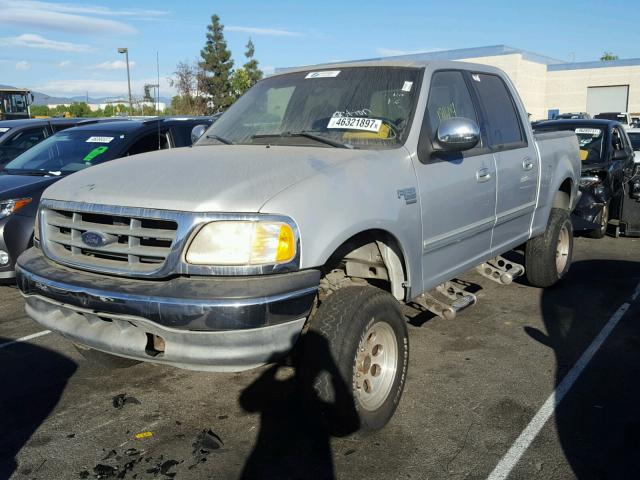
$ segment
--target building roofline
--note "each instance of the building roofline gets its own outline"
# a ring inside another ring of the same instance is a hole
[[[640,58],[633,58],[631,59],[624,59],[605,61],[600,60],[596,61],[581,62],[556,64],[548,66],[548,71],[560,71],[586,69],[605,68],[617,67],[640,66]]]

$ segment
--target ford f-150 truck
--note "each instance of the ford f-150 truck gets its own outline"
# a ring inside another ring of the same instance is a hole
[[[410,343],[400,303],[411,303],[448,319],[477,299],[454,277],[474,267],[494,281],[507,284],[523,272],[531,286],[548,287],[566,275],[572,259],[572,227],[568,216],[576,203],[581,160],[574,132],[532,134],[522,102],[508,77],[499,69],[469,63],[376,61],[297,69],[264,79],[243,95],[190,149],[143,154],[81,171],[45,190],[38,217],[35,246],[18,259],[17,276],[31,318],[71,340],[86,355],[114,365],[143,360],[195,370],[238,371],[269,363],[295,349],[299,378],[321,404],[352,398],[360,431],[382,428],[395,412],[406,378]],[[524,266],[509,261],[499,255],[524,244]]]

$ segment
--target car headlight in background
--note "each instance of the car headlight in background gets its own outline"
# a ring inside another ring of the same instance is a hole
[[[14,213],[31,202],[33,200],[30,198],[22,198],[20,199],[16,199],[0,200],[0,219],[4,218]]]
[[[281,264],[291,262],[296,256],[296,238],[293,228],[287,222],[267,221],[225,221],[210,222],[199,230],[189,246],[185,258],[188,263],[196,265],[227,266],[252,266]]]

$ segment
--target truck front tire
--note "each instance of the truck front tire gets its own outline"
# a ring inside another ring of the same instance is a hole
[[[544,288],[552,286],[567,274],[571,264],[573,247],[573,231],[568,211],[560,208],[552,208],[545,233],[528,241],[525,250],[525,273],[528,281],[532,286]]]
[[[300,389],[307,400],[306,405],[322,415],[324,423],[330,427],[337,436],[355,433],[365,434],[383,428],[393,415],[402,395],[407,373],[409,353],[407,325],[398,301],[387,292],[370,286],[350,286],[341,289],[327,297],[311,320],[310,328],[303,337],[298,369]]]

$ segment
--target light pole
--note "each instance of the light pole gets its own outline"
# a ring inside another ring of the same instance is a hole
[[[118,48],[118,53],[123,54],[125,54],[126,63],[127,69],[128,91],[129,96],[130,116],[133,116],[133,108],[131,90],[130,74],[129,63],[128,52],[128,48]]]

